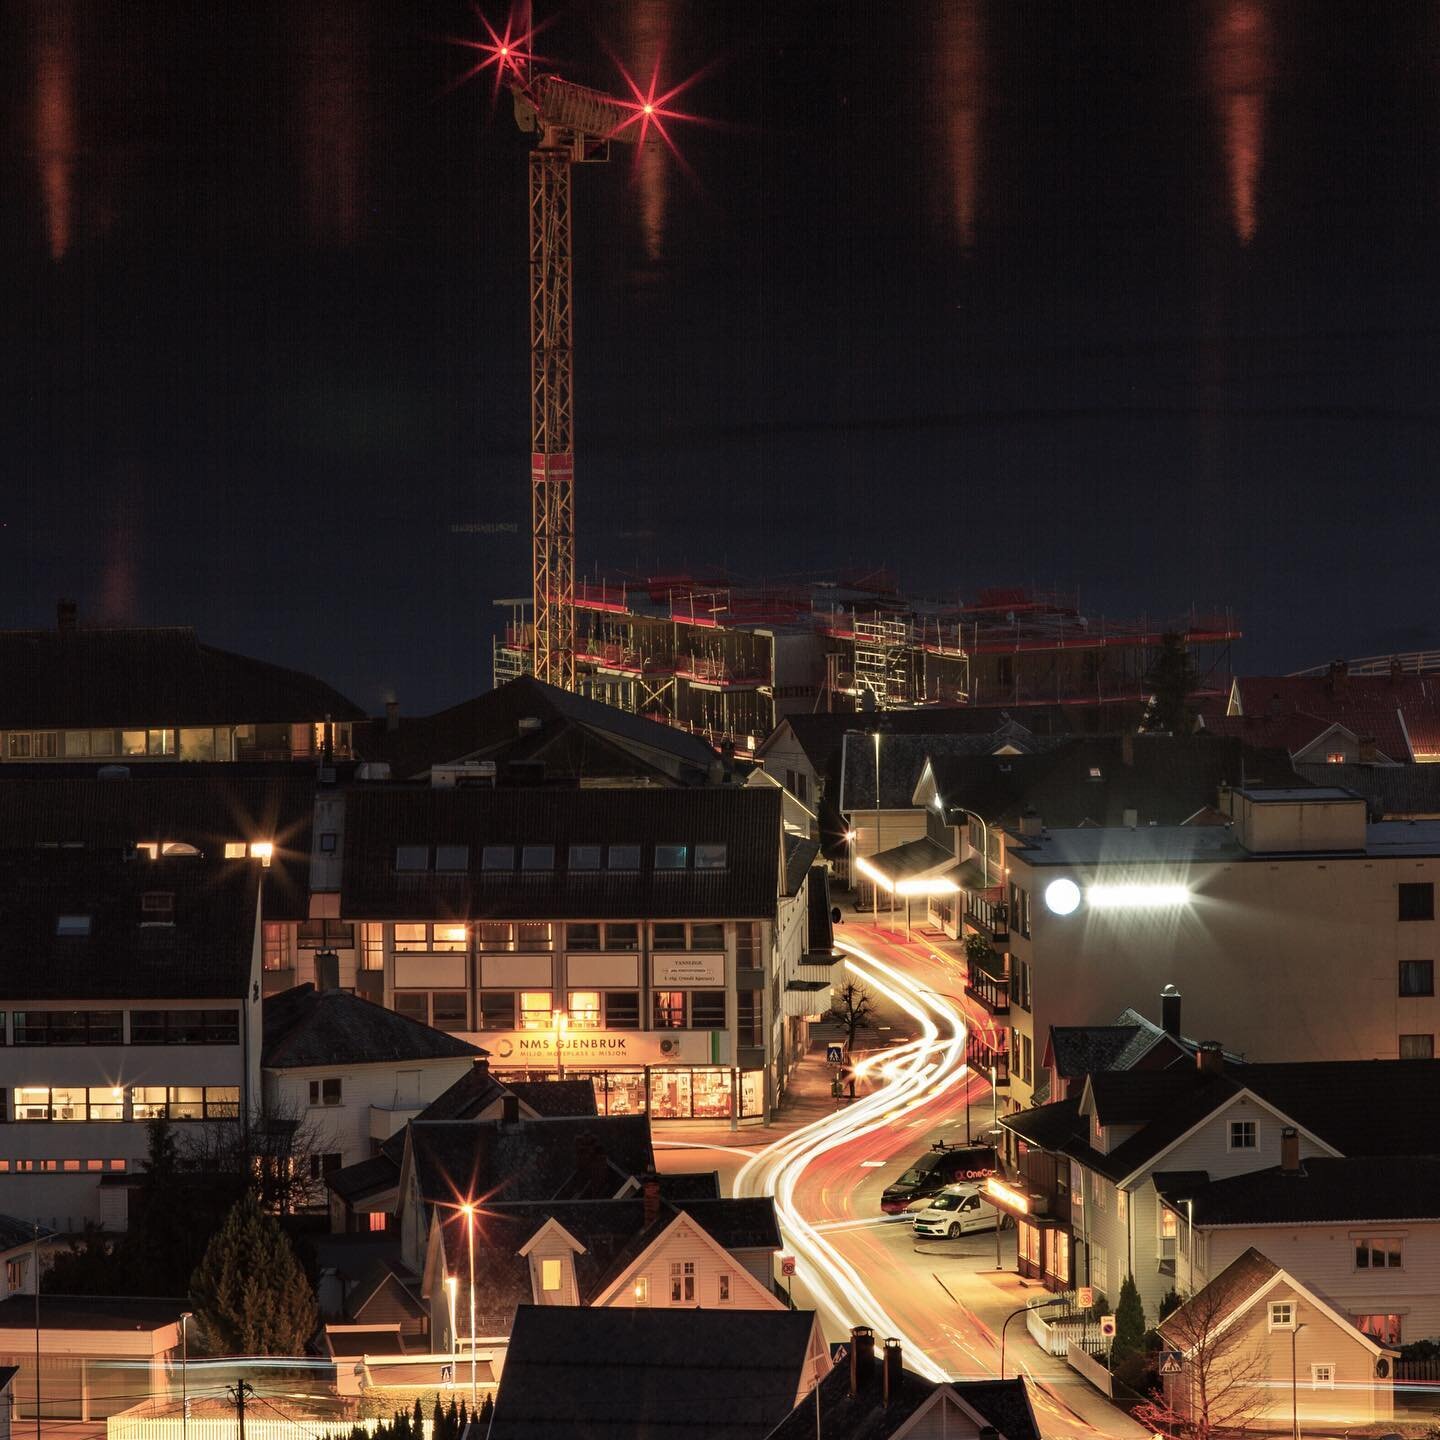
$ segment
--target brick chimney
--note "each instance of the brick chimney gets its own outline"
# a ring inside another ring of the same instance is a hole
[[[1181,1010],[1182,994],[1174,984],[1167,984],[1161,991],[1161,1007],[1162,1027],[1165,1033],[1172,1038],[1179,1039],[1181,1032]]]
[[[78,605],[74,600],[61,598],[57,603],[57,629],[60,634],[65,635],[72,634],[76,631],[78,624]]]
[[[657,1175],[647,1175],[642,1181],[643,1209],[643,1226],[648,1230],[658,1219],[660,1204],[660,1185]]]
[[[1287,1126],[1281,1132],[1281,1172],[1288,1175],[1295,1175],[1301,1172],[1298,1130]]]
[[[852,1398],[857,1398],[872,1376],[874,1364],[874,1332],[869,1326],[854,1326],[851,1332],[850,1357],[850,1394]]]
[[[1220,1042],[1211,1040],[1199,1043],[1196,1055],[1198,1069],[1202,1074],[1217,1075],[1224,1071],[1223,1050]]]
[[[1374,764],[1378,762],[1378,747],[1376,739],[1372,736],[1361,735],[1358,739],[1358,762],[1364,764]]]
[[[1404,677],[1404,663],[1398,655],[1391,658],[1389,669],[1389,677],[1392,684],[1399,684]]]
[[[1348,688],[1348,663],[1344,661],[1335,661],[1330,664],[1327,675],[1327,688],[1332,696],[1344,694]]]
[[[886,1407],[899,1399],[903,1381],[903,1354],[900,1339],[891,1336],[884,1341],[882,1378],[883,1388],[883,1400]]]
[[[1040,815],[1032,808],[1026,810],[1020,818],[1019,828],[1022,835],[1029,836],[1033,835],[1037,836],[1041,834],[1043,828]]]
[[[504,1125],[517,1125],[520,1119],[519,1108],[519,1097],[512,1093],[506,1093],[502,1098],[501,1120]]]

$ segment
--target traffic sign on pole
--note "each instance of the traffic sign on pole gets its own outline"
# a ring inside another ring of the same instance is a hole
[[[1158,1372],[1163,1375],[1180,1375],[1183,1370],[1183,1364],[1181,1352],[1174,1350],[1165,1350],[1162,1354]]]
[[[826,1050],[826,1059],[828,1064],[839,1065],[844,1062],[844,1045],[839,1042],[828,1042]]]
[[[1078,1302],[1079,1308],[1088,1310],[1094,1307],[1094,1287],[1084,1286],[1078,1289]]]
[[[1116,1331],[1116,1318],[1114,1314],[1107,1314],[1100,1317],[1099,1323],[1101,1336],[1108,1338],[1114,1338]]]
[[[794,1255],[784,1255],[780,1257],[781,1276],[793,1276],[796,1272],[796,1261]]]

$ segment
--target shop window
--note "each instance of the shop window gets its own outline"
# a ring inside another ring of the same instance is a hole
[[[553,1023],[552,992],[520,992],[520,1029],[550,1029]]]
[[[515,993],[511,991],[482,991],[480,995],[481,1012],[480,1028],[487,1030],[513,1030],[516,1026],[516,1016]]]
[[[692,1107],[693,1117],[697,1119],[727,1119],[731,1116],[734,1102],[731,1072],[727,1069],[696,1069],[691,1071]]]
[[[695,869],[702,870],[724,869],[727,865],[727,845],[722,844],[698,844],[695,848]]]
[[[514,846],[487,845],[482,848],[482,871],[512,871],[514,867]]]
[[[407,872],[411,873],[428,871],[429,865],[429,846],[402,845],[396,848],[394,869],[398,872]]]
[[[464,991],[434,991],[431,997],[432,1014],[430,1023],[436,1029],[450,1033],[467,1030],[468,1011],[466,995]]]
[[[1403,883],[1398,886],[1398,920],[1403,921],[1429,921],[1434,919],[1434,885],[1430,881],[1421,883]]]
[[[1357,1269],[1402,1269],[1402,1241],[1400,1237],[1358,1237],[1355,1241],[1355,1264]]]
[[[652,949],[657,950],[683,950],[687,949],[686,928],[684,922],[656,922],[652,927]]]
[[[600,870],[602,849],[600,845],[583,844],[568,846],[567,866],[570,871],[595,871]]]
[[[607,848],[607,869],[614,871],[639,871],[641,862],[641,846],[624,844],[619,845],[613,844]]]
[[[462,873],[469,871],[469,845],[452,845],[437,845],[436,850],[435,870],[440,873]]]
[[[654,848],[654,869],[659,870],[682,870],[688,867],[688,846],[676,844],[657,844]]]
[[[599,951],[601,947],[601,926],[597,923],[571,923],[566,926],[565,939],[566,948],[573,951]]]
[[[694,923],[690,928],[690,950],[723,951],[725,942],[723,922]]]
[[[726,992],[722,990],[714,991],[696,991],[691,993],[691,1028],[705,1030],[722,1030],[726,1028]]]
[[[570,991],[568,995],[568,1005],[569,1021],[572,1026],[585,1029],[598,1029],[601,1024],[601,999],[599,991]]]
[[[607,1028],[618,1029],[638,1029],[640,1024],[639,1001],[639,991],[606,991],[605,996],[605,1023]]]
[[[654,1029],[672,1029],[685,1028],[685,991],[656,991],[654,998]]]
[[[1363,1333],[1381,1344],[1389,1346],[1400,1346],[1402,1342],[1402,1317],[1399,1313],[1359,1314],[1353,1317],[1355,1327]]]
[[[336,1077],[312,1080],[309,1083],[309,1103],[313,1106],[337,1106],[342,1104],[342,1080]]]

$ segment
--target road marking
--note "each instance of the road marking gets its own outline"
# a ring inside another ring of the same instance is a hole
[[[883,1160],[868,1160],[860,1162],[860,1168],[877,1168],[882,1167],[890,1162]]]

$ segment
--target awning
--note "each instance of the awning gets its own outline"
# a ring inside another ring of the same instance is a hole
[[[792,979],[786,982],[786,991],[814,992],[831,989],[831,980],[808,980]]]
[[[844,953],[838,950],[815,950],[806,952],[802,957],[800,963],[805,966],[830,968],[844,959]]]
[[[955,875],[959,868],[952,851],[927,836],[878,853],[874,856],[857,858],[856,865],[858,870],[886,890],[902,895],[917,895],[952,892],[958,890]]]

